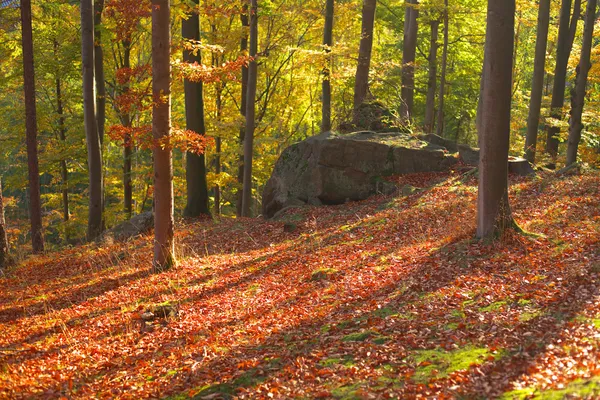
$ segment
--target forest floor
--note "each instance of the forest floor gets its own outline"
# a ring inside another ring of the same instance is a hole
[[[400,182],[427,189],[407,196],[381,196],[340,206],[291,210],[280,221],[225,219],[181,224],[177,231],[178,267],[166,273],[151,274],[152,247],[150,235],[123,244],[91,245],[31,258],[0,279],[0,398],[152,398],[185,399],[329,398],[344,399],[409,398],[562,398],[572,393],[582,397],[600,396],[600,177],[597,172],[564,177],[545,172],[534,178],[511,177],[511,201],[516,220],[525,230],[541,234],[537,236],[509,233],[498,242],[484,243],[473,240],[477,184],[474,176],[462,181],[458,173],[404,176]],[[178,316],[143,323],[140,315],[160,303],[178,309]]]

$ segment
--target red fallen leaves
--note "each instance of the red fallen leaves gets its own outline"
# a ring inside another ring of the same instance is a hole
[[[218,397],[220,391],[242,398],[328,398],[352,394],[361,398],[415,398],[494,397],[518,387],[557,388],[579,378],[584,379],[600,374],[600,333],[593,320],[600,317],[600,262],[598,224],[600,213],[600,178],[589,175],[560,180],[545,174],[541,180],[517,179],[511,198],[516,218],[527,230],[544,232],[549,238],[532,238],[510,233],[502,241],[489,245],[472,242],[475,192],[450,190],[455,174],[447,182],[406,198],[375,198],[359,203],[300,211],[294,218],[298,227],[295,237],[283,232],[283,222],[240,219],[196,223],[180,227],[177,236],[182,255],[180,267],[161,275],[150,275],[151,245],[149,237],[101,248],[90,246],[30,259],[10,276],[0,279],[0,367],[0,398],[159,398],[177,394]],[[472,367],[444,374],[446,366],[433,359],[414,361],[421,350],[444,350],[448,354],[470,347],[488,349],[488,353]],[[133,323],[142,308],[167,301],[179,303],[180,317],[142,333]],[[426,176],[405,177],[419,186],[444,180],[440,173],[433,178]],[[415,382],[425,368],[438,370],[425,384]],[[312,274],[327,267],[337,271],[316,281]],[[559,206],[566,200],[571,208]]]

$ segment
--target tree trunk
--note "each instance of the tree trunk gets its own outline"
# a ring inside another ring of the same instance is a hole
[[[153,95],[154,101],[152,118],[153,136],[155,140],[163,140],[169,137],[171,126],[171,109],[170,82],[171,78],[170,55],[171,38],[170,33],[170,0],[152,0],[152,57]],[[174,244],[174,212],[172,151],[169,143],[166,147],[154,146],[153,152],[154,164],[154,193],[155,227],[154,253],[153,270],[157,273],[168,269],[175,265]]]
[[[417,6],[419,0],[408,0],[406,3],[405,20],[402,73],[402,88],[401,92],[402,101],[400,111],[400,115],[404,122],[408,123],[412,122],[412,118],[414,102],[414,76],[416,52],[418,25],[417,21],[419,12]]]
[[[94,5],[94,57],[96,92],[96,112],[97,126],[100,142],[102,145],[104,138],[106,114],[106,91],[103,61],[103,50],[101,40],[101,34],[102,14],[104,7],[104,0],[95,0]]]
[[[507,0],[501,2],[489,1],[488,6],[484,70],[484,87],[482,111],[485,118],[481,121],[482,131],[480,135],[479,188],[478,193],[477,238],[492,238],[514,223],[508,200],[508,158],[510,131],[512,67],[512,56],[514,44],[514,32],[515,0]]]
[[[250,55],[253,60],[249,63],[248,74],[247,103],[246,106],[246,124],[244,146],[244,173],[242,199],[242,216],[247,217],[251,216],[252,165],[253,159],[253,145],[255,125],[255,102],[257,86],[257,69],[258,27],[258,11],[257,0],[250,0]]]
[[[61,159],[60,162],[61,180],[62,186],[61,193],[62,191],[63,214],[63,221],[67,222],[70,218],[69,211],[68,180],[68,171],[66,159]],[[59,137],[64,146],[66,143],[66,130],[61,88],[61,80],[57,76],[56,81],[56,87],[57,109],[59,130]]]
[[[9,251],[7,235],[6,230],[6,225],[4,213],[3,199],[2,188],[2,183],[0,178],[0,270],[7,266],[9,259]]]
[[[540,0],[538,15],[536,47],[531,95],[530,101],[524,157],[531,163],[535,163],[536,149],[539,125],[540,112],[543,93],[546,52],[549,26],[550,4],[550,0]]]
[[[357,72],[356,72],[354,93],[353,112],[354,123],[358,124],[358,116],[357,112],[360,105],[367,99],[368,89],[369,74],[373,41],[374,25],[376,5],[376,0],[363,0],[362,17],[362,25],[358,59]]]
[[[34,253],[40,253],[44,251],[43,227],[42,223],[38,157],[36,99],[32,27],[31,0],[21,0],[21,7],[22,37],[24,86],[26,121],[26,142],[28,161],[29,193],[29,208],[31,227],[32,246]]]
[[[238,182],[239,188],[236,195],[236,205],[237,217],[242,216],[242,199],[244,172],[244,156],[243,151],[245,135],[245,124],[240,126],[239,137],[240,146],[238,170]],[[248,5],[247,0],[242,0],[242,13],[240,14],[240,18],[243,31],[243,34],[240,41],[240,50],[242,54],[246,53],[248,49],[248,34],[246,33],[249,27]],[[240,112],[245,122],[247,102],[248,80],[248,67],[243,65],[242,70],[241,95],[240,108]]]
[[[197,217],[201,215],[210,215],[208,187],[207,183],[205,158],[204,154],[199,154],[187,152],[186,159],[187,204],[184,211],[184,217]],[[203,82],[190,82],[186,78],[184,82],[186,125],[187,129],[205,136],[205,121],[203,91]],[[188,18],[182,20],[182,37],[186,40],[190,40],[195,42],[200,42],[200,22],[198,13],[195,9],[192,14],[187,16]],[[185,62],[202,64],[201,52],[184,50],[183,58]],[[195,5],[199,4],[199,0],[195,0]]]
[[[570,20],[571,12],[571,0],[563,0],[561,7],[556,60],[551,106],[551,117],[557,120],[561,120],[563,116],[562,109],[564,105],[564,101],[566,85],[566,75],[569,57],[571,52],[573,42],[574,34],[579,17],[581,0],[576,0],[573,11],[572,20]],[[558,155],[560,128],[550,126],[547,131],[546,150],[551,157],[550,168],[555,168]]]
[[[131,134],[126,134],[124,139],[123,160],[123,181],[124,209],[127,220],[131,218],[133,213],[133,195],[132,172],[133,145]],[[131,69],[131,45],[130,41],[126,40],[122,42],[123,48],[123,68]],[[121,117],[121,121],[124,127],[128,128],[132,128],[132,119],[130,113],[124,113]],[[129,85],[128,84],[123,88],[126,93],[129,89]]]
[[[582,115],[585,98],[588,74],[591,67],[590,59],[596,14],[597,0],[588,0],[586,12],[585,23],[581,53],[576,83],[572,97],[572,105],[570,126],[568,144],[566,165],[569,166],[577,161],[578,146],[581,138],[581,132],[583,128],[582,119]]]
[[[222,120],[223,107],[222,94],[225,86],[219,81],[216,85],[215,102],[216,114],[216,118],[218,125]],[[216,176],[220,176],[221,172],[221,162],[222,140],[220,136],[215,137],[215,154],[214,163]],[[217,183],[214,188],[214,212],[217,216],[221,214],[221,186]],[[221,63],[222,59],[217,54],[213,53],[212,58],[212,65],[217,68]],[[213,42],[216,42],[217,36],[217,27],[214,24],[210,27],[213,35]]]
[[[436,134],[443,137],[444,129],[444,100],[446,80],[447,65],[448,53],[449,31],[448,0],[444,0],[445,9],[444,10],[444,40],[442,56],[442,64],[438,102],[438,106],[437,123]]]
[[[332,61],[329,55],[333,41],[334,4],[334,0],[326,0],[325,21],[323,39],[323,43],[327,56],[326,65],[322,72],[322,113],[321,132],[326,132],[331,130],[331,75]]]
[[[430,48],[428,60],[429,65],[428,80],[428,90],[426,102],[424,129],[425,133],[433,133],[435,121],[435,101],[437,77],[437,55],[438,45],[437,43],[440,20],[436,19],[431,21],[430,20],[431,33],[430,44]]]
[[[93,0],[81,0],[82,57],[83,75],[83,93],[84,119],[88,156],[89,194],[88,235],[88,240],[94,240],[102,233],[103,196],[102,191],[103,186],[102,165],[101,145],[98,133],[95,109],[94,78],[94,27]]]

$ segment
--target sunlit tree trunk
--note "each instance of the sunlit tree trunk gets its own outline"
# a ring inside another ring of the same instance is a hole
[[[133,211],[133,189],[132,176],[133,142],[130,134],[128,132],[124,139],[124,145],[123,154],[124,158],[123,171],[123,181],[124,209],[127,220],[132,217]],[[123,49],[123,68],[130,69],[131,67],[131,42],[127,40],[122,41]],[[125,128],[131,128],[133,122],[130,113],[129,112],[121,114],[121,122]],[[129,90],[129,83],[124,88],[125,92]]]
[[[426,105],[424,127],[424,131],[427,133],[432,133],[434,129],[435,119],[435,101],[437,77],[437,56],[438,44],[437,44],[440,20],[436,19],[430,21],[431,34],[430,43],[430,48],[428,60],[429,65],[428,78],[428,89],[426,101]]]
[[[8,237],[7,239],[6,225],[4,211],[3,199],[2,188],[2,183],[0,178],[0,270],[8,264],[9,256]]]
[[[477,238],[491,238],[514,224],[508,200],[508,158],[510,131],[512,67],[512,56],[514,45],[514,30],[515,0],[506,0],[501,2],[492,1],[488,2],[487,25],[484,71],[483,75],[485,79],[482,106],[482,112],[485,117],[481,122],[480,143],[479,180],[477,222]]]
[[[332,61],[329,55],[326,61],[326,65],[322,72],[322,114],[321,131],[326,132],[331,130],[331,75]],[[327,55],[331,52],[331,48],[333,41],[334,4],[334,0],[326,0],[325,20],[323,42]]]
[[[237,216],[242,216],[242,200],[244,169],[244,156],[243,152],[245,133],[245,124],[240,126],[239,135],[240,148],[238,170],[238,182],[239,188],[236,195],[236,212]],[[241,53],[246,53],[248,50],[248,36],[247,32],[249,28],[248,4],[247,0],[242,0],[242,14],[241,12],[240,17],[243,33],[240,42],[240,49]],[[240,112],[245,122],[246,115],[248,82],[248,67],[243,65],[242,70]]]
[[[83,96],[84,118],[88,156],[89,192],[88,235],[88,240],[94,240],[102,233],[103,197],[102,191],[103,185],[101,145],[98,133],[95,108],[94,73],[94,15],[93,0],[81,0],[82,57],[83,75]]]
[[[258,28],[258,9],[257,0],[250,0],[250,34],[249,38],[250,44],[250,55],[254,59],[249,63],[246,114],[246,122],[244,144],[244,173],[242,199],[242,216],[247,217],[251,217],[252,182],[253,144],[254,139],[255,121],[255,102],[257,86],[257,70]]]
[[[215,102],[217,124],[222,121],[223,107],[223,93],[225,85],[219,82],[216,85]],[[215,170],[215,174],[219,177],[222,171],[221,165],[222,138],[216,135],[215,140],[215,156],[214,160]],[[217,183],[214,188],[214,212],[217,216],[221,214],[221,186]],[[212,59],[212,64],[215,68],[221,64],[222,58],[213,52]],[[217,36],[217,27],[214,24],[210,27],[213,35],[213,42],[216,42]]]
[[[443,137],[444,129],[444,101],[446,81],[447,65],[448,55],[449,31],[448,0],[444,0],[444,38],[442,57],[442,63],[438,103],[437,123],[436,134]]]
[[[579,66],[576,80],[576,84],[572,98],[572,105],[566,164],[568,166],[575,163],[577,159],[578,146],[581,139],[581,132],[583,128],[582,119],[583,109],[585,98],[588,74],[591,67],[590,59],[596,14],[597,0],[588,0],[582,46]]]
[[[184,211],[184,217],[197,217],[201,215],[210,215],[208,187],[207,183],[205,158],[204,154],[199,154],[187,152],[186,159],[187,204]],[[186,79],[184,81],[186,124],[187,129],[199,134],[205,135],[205,122],[203,88],[203,82],[192,82]],[[185,40],[189,40],[196,44],[200,41],[200,21],[197,7],[187,18],[182,20],[182,35]],[[202,64],[201,51],[184,50],[183,58],[184,62]],[[195,0],[195,4],[199,5],[199,0]]]
[[[24,86],[26,121],[26,142],[28,161],[29,193],[29,208],[31,227],[32,246],[35,253],[39,253],[44,251],[43,227],[42,227],[39,173],[37,135],[37,123],[33,43],[32,28],[31,0],[21,0],[21,7],[22,37]]]
[[[538,15],[536,47],[531,95],[530,101],[524,157],[531,163],[535,162],[537,140],[538,134],[541,105],[543,93],[546,53],[548,37],[550,8],[550,0],[540,0]]]
[[[152,0],[152,81],[154,102],[152,117],[153,139],[158,140],[164,140],[170,136],[171,124],[171,109],[170,82],[171,78],[170,55],[171,38],[170,33],[170,0]],[[153,268],[155,272],[165,271],[175,265],[174,244],[174,212],[172,151],[169,143],[165,146],[154,146],[153,150],[154,166],[154,198],[155,220],[154,257]]]
[[[551,105],[551,117],[557,120],[561,120],[563,116],[562,109],[564,105],[564,101],[566,86],[566,75],[569,57],[571,52],[577,23],[580,13],[581,0],[575,0],[572,18],[571,18],[571,0],[563,0],[561,7],[555,71],[554,74],[554,82]],[[551,158],[550,168],[555,168],[558,155],[560,127],[549,126],[547,131],[546,150]]]
[[[94,59],[95,71],[94,71],[96,87],[96,112],[97,126],[100,142],[102,145],[104,139],[106,115],[106,89],[104,71],[104,62],[103,49],[101,41],[102,32],[101,34],[102,15],[104,8],[104,0],[94,0]]]
[[[406,122],[411,122],[412,118],[414,102],[414,76],[416,52],[418,28],[418,0],[407,0],[406,5],[404,32],[403,62],[402,69],[402,101],[400,109],[400,116]]]
[[[376,5],[376,0],[363,0],[361,37],[360,41],[359,50],[357,70],[355,79],[354,98],[353,108],[354,112],[354,124],[358,123],[358,117],[357,112],[360,105],[367,99],[368,89],[369,74],[373,41],[374,25]]]

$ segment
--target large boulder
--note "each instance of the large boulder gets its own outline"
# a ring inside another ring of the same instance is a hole
[[[154,217],[153,212],[145,212],[134,216],[128,220],[123,222],[109,230],[103,235],[103,239],[108,239],[120,241],[125,241],[129,239],[148,232],[154,227]]]
[[[328,132],[295,144],[285,149],[276,164],[272,175],[266,185],[263,195],[263,215],[269,218],[285,207],[302,205],[341,204],[347,201],[363,200],[378,192],[389,193],[397,188],[381,178],[390,175],[439,171],[444,171],[458,162],[458,158],[439,145],[426,142],[403,133],[376,133],[368,131],[344,135]]]

